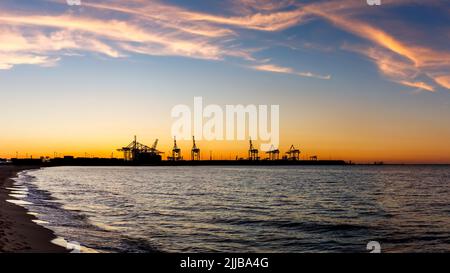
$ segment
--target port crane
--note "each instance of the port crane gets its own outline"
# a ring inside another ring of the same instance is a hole
[[[124,157],[125,161],[137,161],[145,157],[149,157],[158,156],[164,152],[157,150],[158,139],[157,138],[151,147],[150,147],[144,144],[139,143],[136,136],[134,136],[134,140],[127,146],[126,146],[116,150],[124,153]]]
[[[195,137],[194,136],[192,137],[193,141],[193,146],[191,152],[191,160],[195,161],[200,160],[200,150],[196,145]]]
[[[172,151],[172,155],[168,157],[168,160],[177,161],[179,161],[183,159],[181,155],[181,150],[177,145],[176,137],[174,137],[174,145]]]
[[[300,151],[299,149],[295,149],[294,145],[291,145],[291,146],[288,152],[285,153],[288,155],[288,160],[292,160],[295,161],[300,159],[299,154],[300,156]]]
[[[275,148],[272,144],[270,150],[265,153],[268,155],[268,160],[279,160],[279,153],[280,153],[279,149],[275,149]]]
[[[249,144],[248,159],[251,160],[259,160],[259,158],[258,153],[259,153],[258,149],[254,148],[251,138],[250,137]]]

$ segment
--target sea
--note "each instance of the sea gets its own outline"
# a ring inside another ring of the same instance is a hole
[[[348,252],[365,253],[373,250],[374,243],[380,252],[450,252],[450,165],[352,165],[348,166],[228,166],[102,167],[51,167],[21,172],[10,192],[16,203],[26,207],[36,218],[35,222],[54,231],[60,240],[79,243],[84,251],[105,252],[208,252],[307,253]]]

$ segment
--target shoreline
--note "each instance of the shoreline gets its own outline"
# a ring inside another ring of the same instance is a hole
[[[27,170],[40,168],[37,166],[19,166],[8,165],[4,166],[0,166],[0,253],[67,253],[68,251],[64,248],[50,242],[56,238],[55,234],[50,230],[33,222],[38,219],[34,216],[28,214],[28,210],[18,205],[6,201],[17,199],[9,195],[10,191],[6,188],[12,187],[14,182],[12,179],[16,177],[19,172]]]

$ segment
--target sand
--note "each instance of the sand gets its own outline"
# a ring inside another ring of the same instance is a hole
[[[5,188],[11,187],[14,181],[10,179],[15,177],[17,173],[23,170],[35,168],[36,167],[14,166],[9,165],[5,166],[0,166],[0,253],[6,252],[9,253],[55,253],[68,252],[65,248],[52,244],[51,241],[56,238],[53,232],[31,221],[37,219],[36,217],[28,214],[26,209],[6,201],[14,198],[8,195],[10,191]]]

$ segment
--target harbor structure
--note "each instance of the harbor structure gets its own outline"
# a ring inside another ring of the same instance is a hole
[[[195,136],[192,137],[193,141],[193,146],[191,150],[191,160],[193,161],[197,161],[201,159],[200,149],[197,147],[195,139]]]
[[[250,138],[249,142],[248,159],[249,160],[253,161],[255,160],[259,160],[259,153],[258,149],[254,148],[251,138]]]

